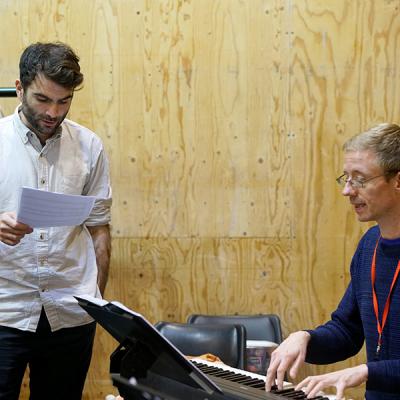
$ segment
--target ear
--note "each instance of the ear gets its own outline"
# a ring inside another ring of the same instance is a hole
[[[22,101],[23,96],[24,92],[21,82],[18,78],[15,83],[17,96],[20,101]]]
[[[398,173],[393,177],[394,182],[394,186],[396,190],[400,193],[400,172],[396,172]]]

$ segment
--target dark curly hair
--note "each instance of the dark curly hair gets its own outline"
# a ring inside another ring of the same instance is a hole
[[[83,75],[80,71],[79,58],[69,46],[61,42],[49,43],[42,43],[38,42],[27,47],[23,52],[21,56],[19,65],[20,75],[20,80],[23,87],[26,88],[31,84],[38,74],[42,74],[47,78],[66,88],[75,90],[83,81]]]

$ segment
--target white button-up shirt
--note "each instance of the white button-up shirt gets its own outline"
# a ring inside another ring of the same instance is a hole
[[[0,120],[0,212],[17,211],[19,192],[22,186],[67,194],[96,196],[95,205],[90,216],[83,225],[68,227],[36,228],[33,233],[25,236],[17,246],[8,246],[0,241],[0,325],[7,326],[29,331],[35,331],[38,323],[42,307],[44,307],[52,330],[82,325],[93,321],[77,303],[73,296],[84,294],[101,297],[97,286],[97,268],[93,242],[86,226],[107,225],[110,221],[111,193],[108,162],[100,139],[88,129],[66,119],[62,123],[57,133],[42,146],[36,136],[22,123],[17,109],[14,114]]]

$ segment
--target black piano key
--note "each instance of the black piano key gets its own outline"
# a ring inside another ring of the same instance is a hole
[[[293,399],[299,399],[316,400],[329,400],[329,399],[323,396],[318,396],[307,399],[307,395],[301,390],[297,390],[299,391],[294,391],[293,393],[283,396],[285,397]]]
[[[253,380],[251,377],[247,376],[246,377],[240,380],[237,380],[236,382],[241,384],[242,385],[248,386]]]
[[[299,390],[294,390],[293,392],[282,394],[283,397],[298,400],[306,399],[309,400],[330,400],[326,397],[322,396],[318,396],[311,398],[307,399],[307,395],[303,391]]]
[[[206,372],[207,374],[211,372],[213,372],[224,371],[220,368],[212,367],[204,367],[206,368],[202,368],[202,371]]]
[[[285,398],[300,399],[305,399],[307,397],[305,393],[302,391],[294,391],[294,392],[284,395]]]
[[[307,398],[306,394],[302,391],[295,391],[289,394],[285,395],[284,396],[284,397],[294,399],[305,399]]]
[[[318,397],[314,397],[307,400],[328,400],[330,399],[324,396],[316,396]]]
[[[234,374],[234,376],[232,377],[226,378],[229,380],[233,382],[237,382],[243,379],[244,378],[248,378],[248,376],[241,374]]]
[[[215,367],[199,365],[196,365],[201,371],[207,374],[208,372],[215,371],[216,369]]]
[[[265,390],[265,382],[261,380],[256,380],[258,381],[253,384],[249,384],[249,386],[254,388],[256,389],[260,389]]]
[[[211,372],[209,375],[220,377],[224,377],[231,376],[235,375],[233,373],[229,371],[225,371],[221,370],[222,371]]]
[[[287,388],[285,389],[272,389],[271,392],[278,395],[282,395],[289,394],[293,392],[294,392],[294,388]]]
[[[265,387],[265,383],[261,380],[256,378],[253,378],[249,377],[249,379],[246,383],[246,386],[250,386],[255,387],[251,385],[263,383]]]
[[[212,371],[207,373],[207,375],[216,376],[222,375],[227,377],[232,376],[236,376],[233,372],[229,371],[225,371],[220,370],[216,371]]]

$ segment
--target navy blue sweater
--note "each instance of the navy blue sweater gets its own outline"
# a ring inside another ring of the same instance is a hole
[[[332,313],[330,321],[314,330],[309,331],[311,336],[307,352],[306,362],[317,364],[325,364],[332,363],[346,359],[358,353],[365,340],[367,356],[368,376],[366,387],[366,400],[373,400],[400,399],[400,275],[393,289],[389,313],[383,330],[381,351],[376,359],[376,350],[378,338],[377,324],[373,307],[371,277],[371,265],[374,249],[380,234],[379,228],[375,225],[363,236],[353,257],[351,265],[351,281],[336,311]],[[379,307],[379,317],[381,324],[383,311],[397,265],[400,259],[400,239],[390,240],[381,238],[377,249],[375,286]]]

